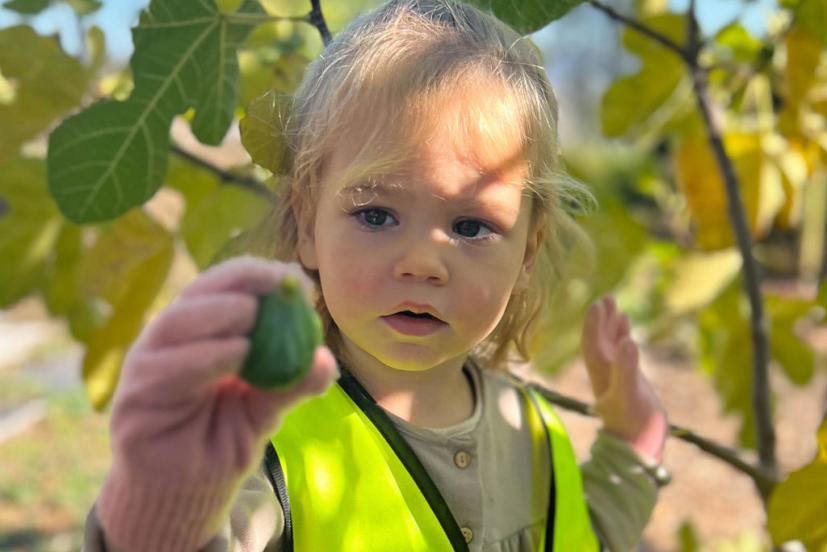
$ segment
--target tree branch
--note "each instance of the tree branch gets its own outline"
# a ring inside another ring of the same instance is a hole
[[[737,176],[732,162],[725,150],[718,125],[712,114],[712,103],[708,93],[705,74],[695,61],[691,69],[692,78],[698,106],[706,126],[708,138],[724,181],[727,195],[729,216],[732,223],[737,243],[743,260],[744,274],[744,285],[750,302],[751,316],[750,321],[752,337],[753,361],[753,379],[752,402],[758,439],[759,460],[763,469],[772,474],[778,472],[775,454],[776,438],[771,416],[768,368],[769,362],[768,338],[760,286],[761,278],[757,264],[752,254],[752,240],[744,208]]]
[[[763,494],[768,494],[778,482],[777,476],[761,467],[754,466],[741,458],[735,450],[726,447],[703,437],[686,428],[671,424],[669,432],[671,436],[692,444],[707,453],[725,462],[750,477]],[[539,385],[533,383],[528,386],[533,388],[551,402],[565,409],[590,417],[596,417],[591,405],[558,393]]]
[[[608,15],[660,43],[674,52],[687,64],[692,80],[698,106],[705,124],[708,139],[724,181],[727,196],[729,216],[742,258],[744,270],[744,286],[749,299],[751,314],[750,320],[753,355],[753,376],[752,403],[758,440],[758,452],[761,471],[769,476],[771,482],[777,479],[776,443],[775,430],[772,423],[768,369],[769,361],[769,345],[760,286],[761,279],[757,264],[752,254],[752,240],[743,205],[737,176],[732,161],[726,153],[718,123],[713,116],[713,103],[709,96],[705,71],[699,62],[700,45],[697,39],[697,26],[694,10],[696,1],[690,0],[688,17],[689,49],[685,50],[657,32],[634,20],[621,15],[596,0],[588,0],[591,4]],[[766,503],[772,486],[765,481],[753,478]]]
[[[326,46],[331,42],[332,38],[330,31],[328,29],[325,19],[321,10],[320,0],[311,0],[312,10],[309,15],[309,20],[318,30],[322,38],[324,46]]]
[[[211,164],[207,161],[184,150],[178,146],[173,144],[170,148],[171,152],[185,160],[215,175],[221,182],[240,187],[246,189],[264,197],[271,201],[275,201],[275,194],[261,182],[256,179],[232,174],[221,169]]]
[[[697,59],[697,54],[699,50],[699,44],[698,21],[697,21],[695,8],[696,2],[695,0],[690,0],[687,12],[687,51],[691,59]]]
[[[622,15],[611,7],[604,4],[596,0],[588,0],[590,5],[603,12],[612,19],[622,22],[627,26],[654,40],[673,52],[686,62],[688,63],[690,58],[689,53],[683,48],[668,37],[641,23],[629,17]]]

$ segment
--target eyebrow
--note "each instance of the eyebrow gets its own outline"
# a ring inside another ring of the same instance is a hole
[[[346,198],[368,193],[372,193],[374,197],[399,196],[410,199],[414,197],[415,193],[407,189],[404,185],[397,183],[392,183],[381,180],[370,179],[369,181],[362,181],[352,184],[346,186],[337,192],[337,197],[342,198]],[[479,199],[476,195],[467,198],[458,200],[461,204],[473,207],[480,207],[490,205],[490,203]],[[445,198],[439,197],[445,201],[449,201]]]

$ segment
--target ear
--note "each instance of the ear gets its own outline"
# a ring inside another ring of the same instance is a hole
[[[522,264],[512,294],[524,292],[528,287],[538,253],[544,238],[545,232],[541,227],[537,229],[529,232]]]
[[[305,209],[299,208],[294,204],[293,209],[293,213],[297,223],[298,231],[298,236],[297,251],[300,263],[307,269],[312,270],[318,270],[318,261],[316,253],[315,234],[314,228],[315,224],[314,217]]]

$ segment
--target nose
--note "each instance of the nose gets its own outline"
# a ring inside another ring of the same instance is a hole
[[[449,239],[439,230],[433,229],[425,235],[419,233],[410,237],[394,266],[394,275],[396,279],[427,282],[442,285],[448,282],[449,274],[443,255],[443,251]]]

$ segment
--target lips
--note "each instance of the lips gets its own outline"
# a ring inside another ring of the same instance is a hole
[[[393,314],[381,317],[385,322],[397,332],[405,335],[422,336],[429,335],[449,325],[439,317],[439,311],[429,305],[407,302],[397,306],[397,311]]]
[[[412,313],[399,313],[382,317],[383,321],[397,332],[402,334],[414,336],[423,336],[428,335],[448,326],[446,323],[430,315],[420,316],[413,316]]]
[[[415,318],[420,318],[424,319],[429,316],[441,322],[443,318],[440,312],[432,306],[428,304],[423,304],[407,301],[400,304],[394,309],[393,314],[387,316],[392,316],[402,314]]]

